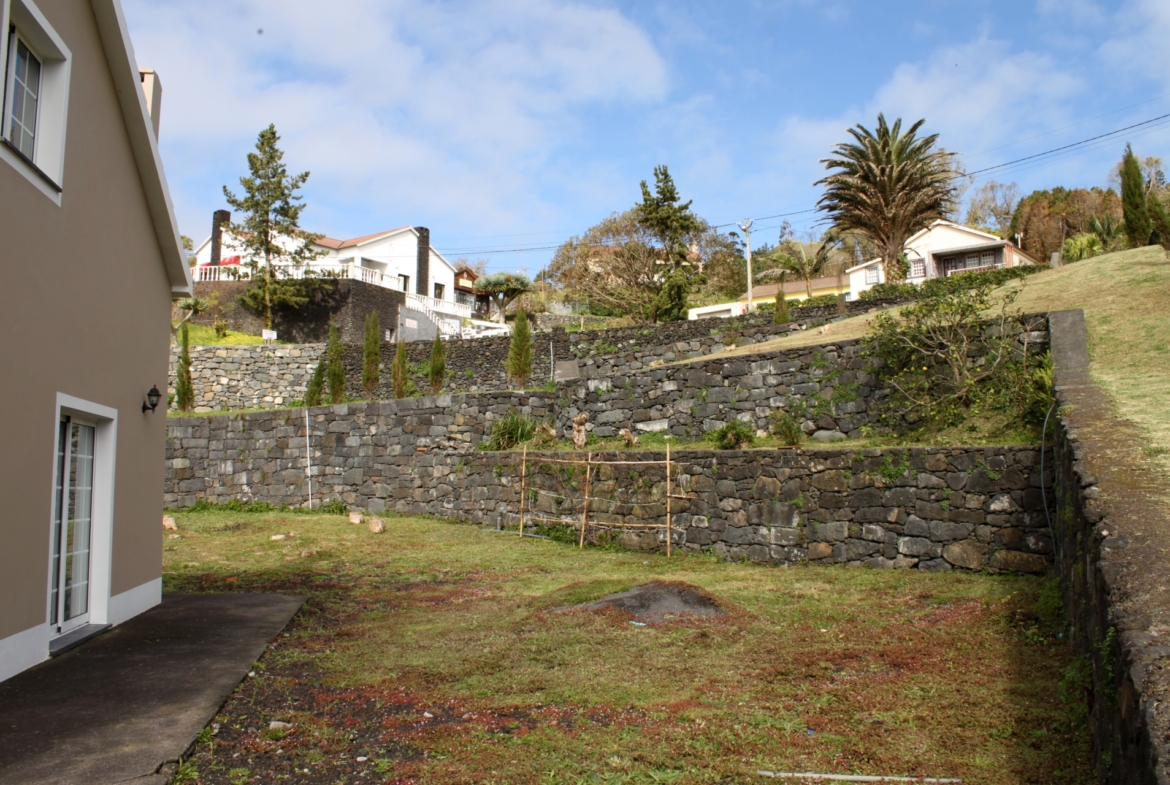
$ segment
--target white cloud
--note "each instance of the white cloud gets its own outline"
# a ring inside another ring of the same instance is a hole
[[[383,223],[419,222],[418,215],[482,215],[484,224],[520,214],[529,222],[551,209],[540,201],[542,163],[577,134],[579,114],[594,108],[659,102],[668,90],[667,66],[646,34],[615,10],[547,0],[432,3],[368,0],[323,5],[307,0],[212,0],[198,4],[125,0],[139,63],[158,69],[165,89],[161,143],[184,230],[198,235],[221,200],[218,184],[234,185],[257,132],[272,121],[281,133],[290,169],[311,171],[308,223],[319,230],[355,234],[382,228]]]
[[[1105,63],[1123,73],[1137,73],[1147,76],[1165,87],[1170,87],[1170,48],[1166,45],[1170,37],[1170,4],[1162,0],[1131,0],[1122,7],[1117,16],[1120,34],[1105,42],[1101,47],[1100,51]]]
[[[1037,0],[1037,12],[1043,16],[1063,20],[1070,20],[1074,23],[1082,26],[1097,25],[1104,23],[1107,18],[1106,12],[1096,3],[1091,0]]]

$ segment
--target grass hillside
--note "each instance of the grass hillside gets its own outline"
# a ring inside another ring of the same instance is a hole
[[[1155,246],[1099,256],[1024,279],[1016,305],[1025,311],[1085,310],[1093,377],[1112,396],[1119,415],[1139,425],[1149,436],[1149,443],[1143,446],[1145,456],[1170,470],[1170,261],[1161,247]],[[1021,282],[1012,282],[1011,288],[1021,288]]]

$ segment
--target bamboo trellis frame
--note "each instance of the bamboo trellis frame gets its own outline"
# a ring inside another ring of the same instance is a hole
[[[670,443],[667,442],[665,459],[660,461],[636,461],[620,460],[614,461],[594,460],[592,452],[587,453],[584,460],[578,459],[537,458],[531,462],[535,465],[552,464],[561,465],[584,466],[586,470],[584,493],[581,497],[581,515],[579,527],[578,547],[583,550],[588,526],[593,525],[605,528],[652,530],[664,529],[666,534],[666,556],[671,559],[673,552],[673,510],[672,499],[690,499],[684,495],[677,495],[673,492],[672,477],[673,462],[670,456]],[[633,523],[600,521],[590,524],[589,519],[590,501],[614,501],[607,499],[596,499],[591,495],[594,466],[660,466],[664,468],[666,485],[665,500],[665,523]],[[568,526],[570,522],[564,518],[556,518],[534,514],[525,509],[529,492],[562,498],[562,494],[528,486],[528,467],[529,461],[526,446],[521,454],[519,521],[519,536],[523,537],[527,522],[536,521]]]

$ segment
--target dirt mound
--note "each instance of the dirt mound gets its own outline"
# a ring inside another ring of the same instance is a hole
[[[713,617],[725,615],[725,611],[720,609],[713,598],[697,587],[686,584],[651,582],[577,607],[589,610],[612,608],[627,613],[635,620],[650,623],[658,623],[671,618],[686,616]]]

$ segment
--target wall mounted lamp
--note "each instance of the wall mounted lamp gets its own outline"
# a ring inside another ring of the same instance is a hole
[[[161,394],[156,385],[150,389],[146,395],[146,399],[142,406],[143,413],[155,411],[161,399]]]

